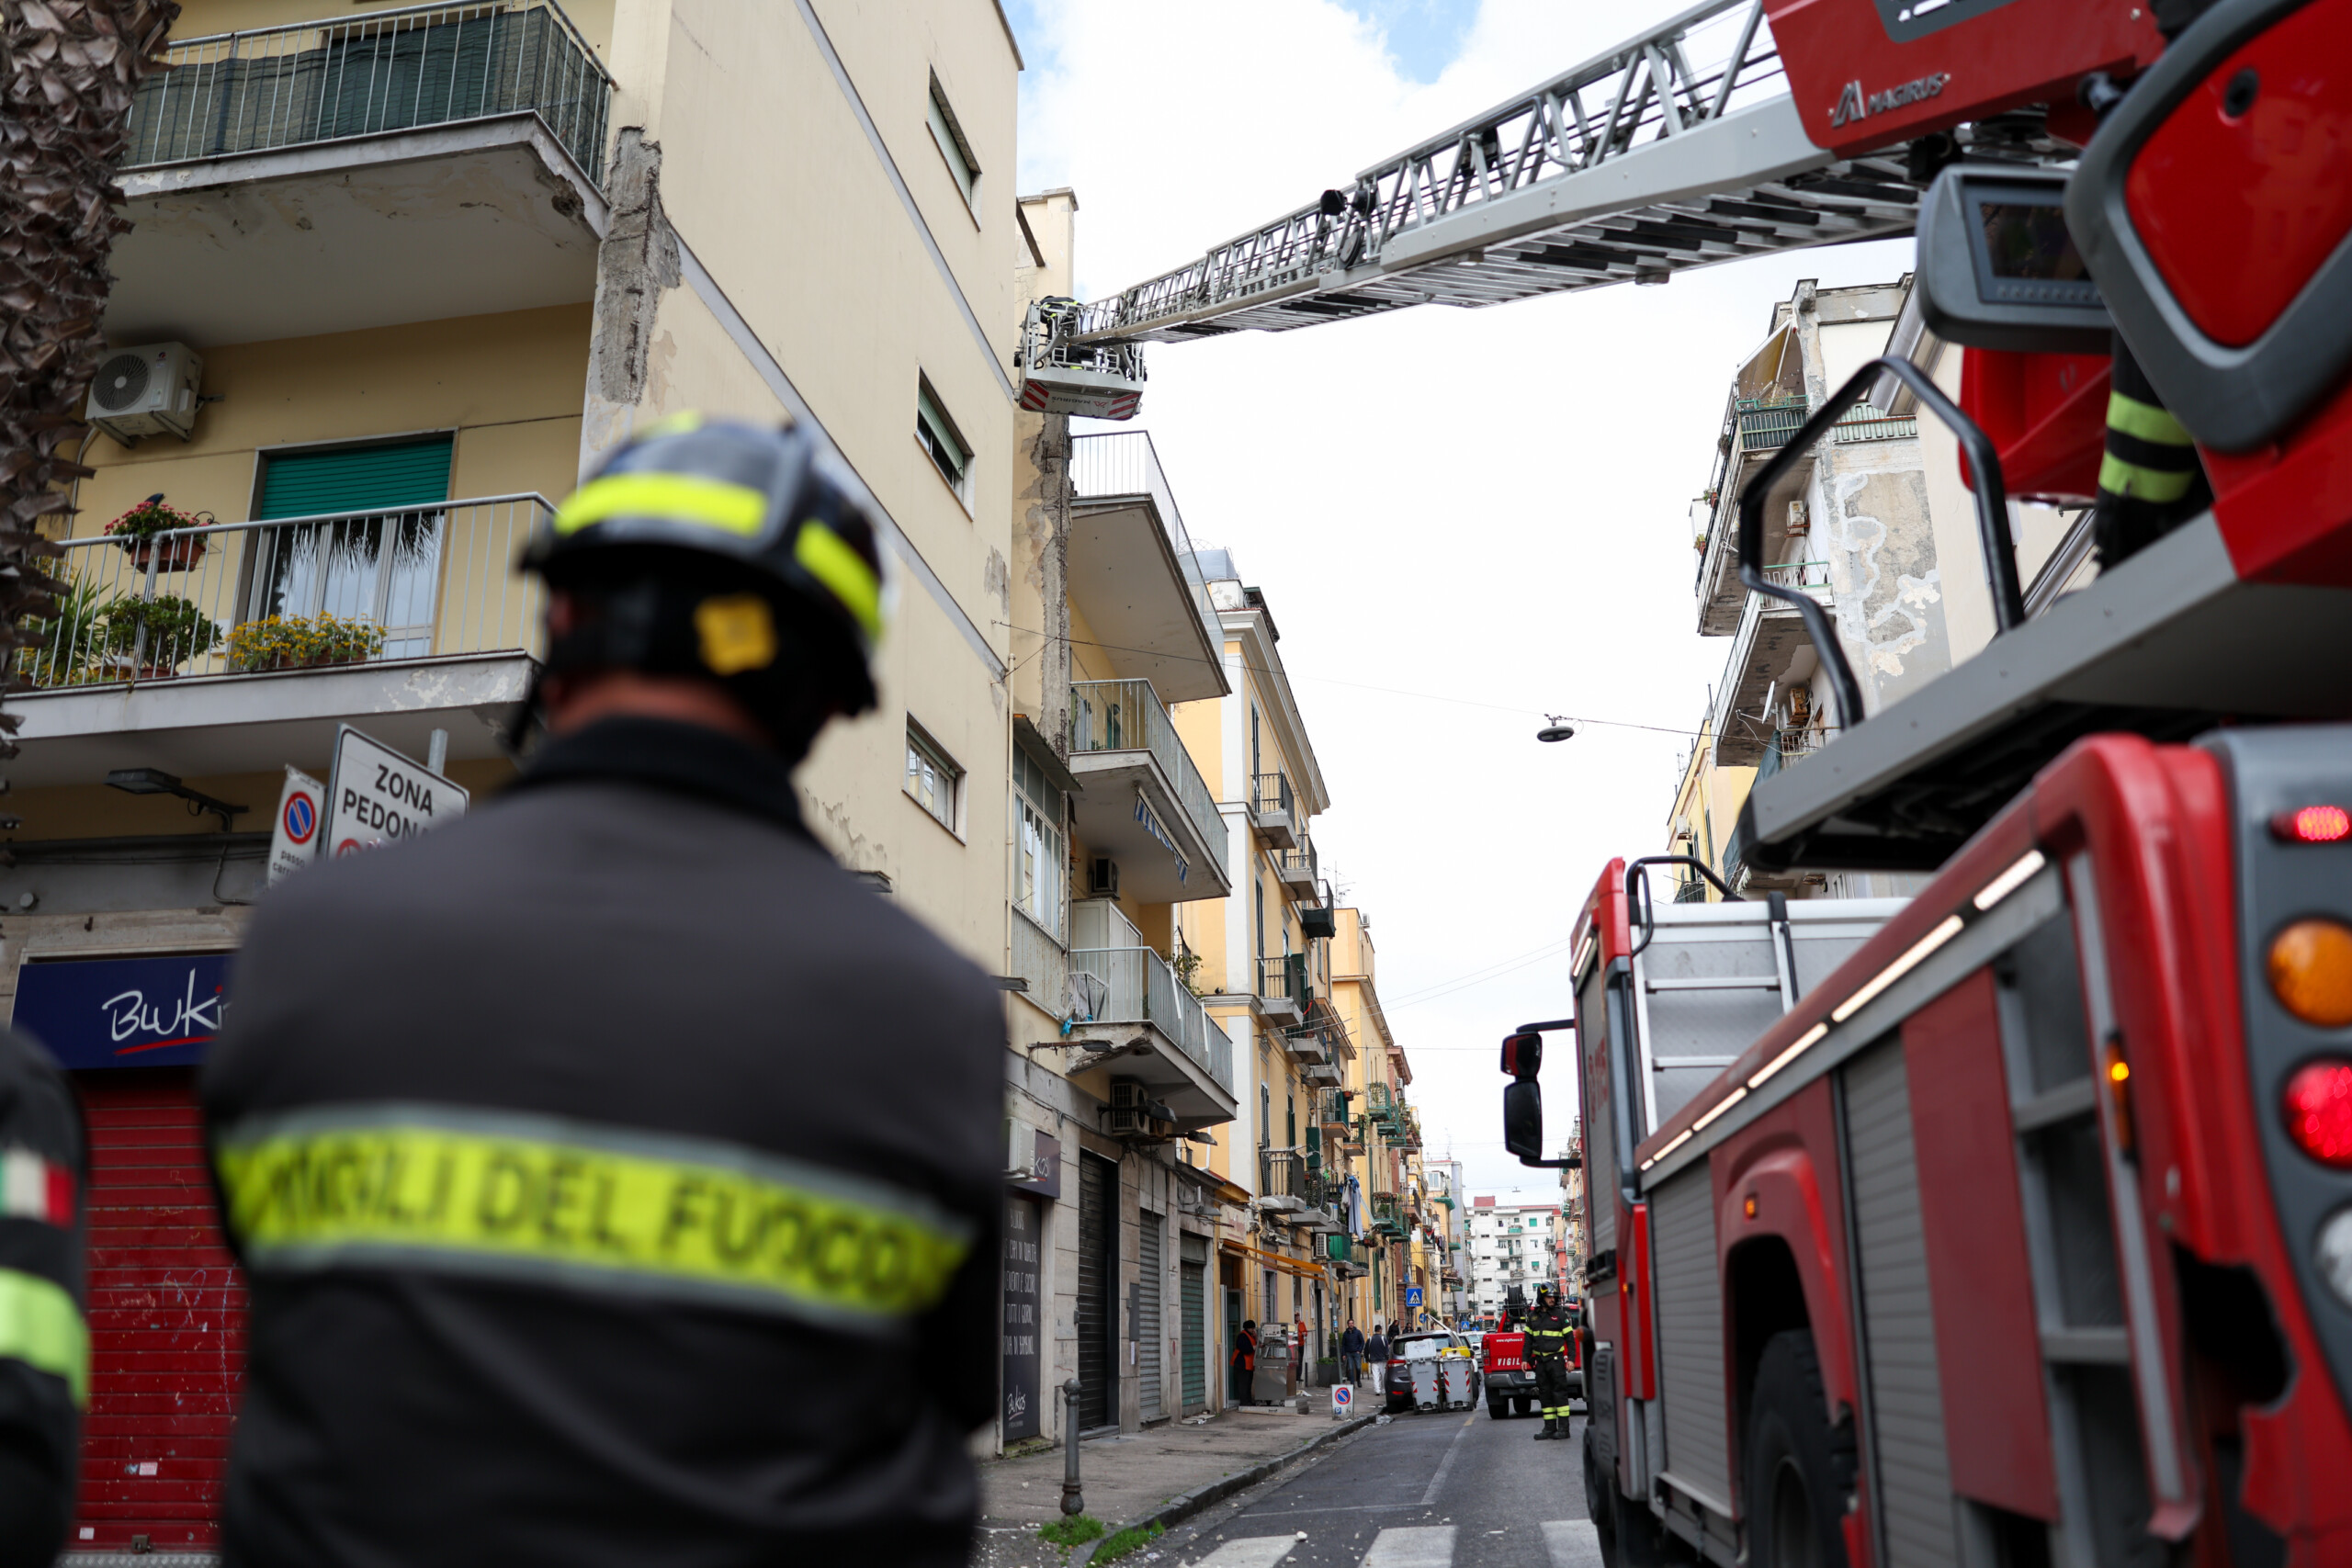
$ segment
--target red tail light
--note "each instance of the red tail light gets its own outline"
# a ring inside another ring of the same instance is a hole
[[[2352,1169],[2352,1062],[2337,1058],[2312,1062],[2298,1070],[2290,1080],[2284,1097],[2283,1111],[2289,1136],[2311,1157],[2336,1168]]]
[[[2299,809],[2278,813],[2271,820],[2270,829],[2274,837],[2283,841],[2307,843],[2331,843],[2352,838],[2352,811],[2336,805],[2312,805]]]

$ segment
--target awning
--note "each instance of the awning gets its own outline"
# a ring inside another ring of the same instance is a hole
[[[1224,1238],[1219,1244],[1223,1248],[1256,1258],[1283,1271],[1304,1278],[1325,1281],[1329,1276],[1320,1265],[1311,1265],[1288,1256]]]

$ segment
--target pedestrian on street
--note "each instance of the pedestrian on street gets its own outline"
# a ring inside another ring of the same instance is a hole
[[[1371,1339],[1365,1348],[1372,1376],[1372,1392],[1376,1395],[1385,1395],[1386,1389],[1387,1364],[1390,1352],[1390,1345],[1380,1325],[1375,1323]]]
[[[1366,1340],[1354,1320],[1350,1318],[1341,1339],[1341,1372],[1351,1386],[1361,1386]]]
[[[1238,1405],[1252,1403],[1252,1382],[1258,1344],[1254,1319],[1244,1322],[1232,1348],[1231,1360],[1232,1402]]]
[[[1002,998],[989,976],[836,863],[804,823],[793,773],[830,721],[876,706],[872,657],[886,602],[879,547],[856,480],[814,434],[680,417],[645,427],[568,501],[524,560],[546,583],[546,655],[527,700],[548,735],[510,788],[459,819],[391,848],[311,866],[261,900],[237,963],[236,1002],[202,1078],[201,1100],[228,1231],[251,1291],[249,1369],[222,1503],[225,1557],[248,1568],[560,1562],[592,1568],[844,1561],[964,1568],[979,1503],[966,1436],[996,1411],[1002,1190]]]

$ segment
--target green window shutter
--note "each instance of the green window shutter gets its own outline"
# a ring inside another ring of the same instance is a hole
[[[277,456],[266,458],[257,520],[345,513],[447,501],[454,438],[446,435],[417,442]]]

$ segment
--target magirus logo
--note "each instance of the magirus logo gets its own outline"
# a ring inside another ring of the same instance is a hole
[[[1828,122],[1833,129],[1939,96],[1951,78],[1950,73],[1936,73],[1866,96],[1860,79],[1849,81],[1843,89]]]

